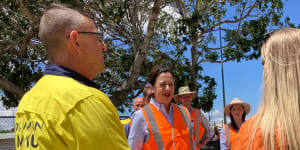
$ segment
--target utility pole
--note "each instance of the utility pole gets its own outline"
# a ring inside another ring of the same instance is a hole
[[[221,61],[220,59],[221,63],[221,67],[222,79],[222,83],[223,97],[223,108],[224,108],[226,104],[225,101],[225,95],[224,80],[224,76],[223,61],[222,46],[221,30],[221,28],[220,23],[219,25],[219,29],[220,27],[219,33],[220,45]],[[226,116],[224,111],[224,124],[226,124]],[[220,17],[219,20],[220,22]]]

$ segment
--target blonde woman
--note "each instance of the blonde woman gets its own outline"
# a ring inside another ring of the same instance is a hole
[[[235,149],[240,150],[240,149],[261,150],[263,149],[268,150],[284,150],[288,149],[293,150],[300,150],[300,136],[299,132],[300,118],[300,113],[299,109],[300,105],[300,29],[288,28],[290,29],[281,29],[271,34],[269,39],[263,44],[261,52],[262,54],[262,62],[264,69],[263,77],[264,81],[264,91],[262,99],[262,104],[257,114],[244,123],[239,133],[237,143],[236,141]]]

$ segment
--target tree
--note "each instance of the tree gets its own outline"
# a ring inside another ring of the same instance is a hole
[[[294,25],[289,22],[289,18],[287,18],[282,22],[282,14],[283,2],[279,0],[206,0],[175,0],[169,5],[176,9],[176,12],[181,16],[172,20],[168,20],[168,22],[174,23],[171,28],[164,28],[165,32],[164,39],[166,42],[171,40],[176,47],[175,57],[182,57],[183,53],[190,52],[191,59],[183,59],[182,64],[185,64],[189,69],[190,77],[186,76],[185,77],[192,90],[198,90],[203,84],[198,81],[204,81],[208,86],[199,91],[201,96],[197,100],[193,102],[193,106],[200,107],[205,111],[209,111],[213,104],[212,100],[216,98],[214,91],[214,87],[215,83],[213,79],[207,76],[201,76],[202,69],[201,64],[205,62],[216,63],[222,63],[230,61],[235,61],[239,62],[242,59],[249,60],[254,59],[258,59],[260,55],[260,48],[264,40],[264,34],[275,28],[287,27],[289,26],[294,27]],[[224,60],[220,60],[220,49],[224,49]],[[217,40],[216,39],[220,36],[224,45],[216,44]]]
[[[200,63],[207,62],[220,63],[218,51],[220,47],[211,48],[211,43],[216,42],[215,32],[221,30],[223,34],[225,57],[224,62],[228,61],[246,59],[256,59],[260,56],[259,49],[262,37],[269,25],[284,26],[280,21],[282,14],[282,0],[245,1],[239,0],[221,1],[209,0],[203,1],[197,0],[193,1],[177,0],[173,1],[151,0],[146,1],[132,0],[89,1],[83,0],[60,0],[61,3],[69,4],[75,7],[82,8],[93,15],[97,26],[104,34],[108,50],[106,61],[107,71],[97,76],[95,80],[100,84],[100,89],[109,95],[112,101],[121,112],[130,105],[132,99],[140,94],[147,83],[147,77],[154,65],[167,65],[175,71],[175,79],[177,88],[185,83],[190,85],[191,89],[199,92],[197,100],[194,105],[208,111],[212,108],[213,101],[216,97],[215,92],[215,82],[213,78],[201,75],[203,71]],[[0,40],[0,89],[2,89],[1,99],[7,107],[16,106],[20,98],[42,75],[43,68],[48,62],[44,47],[37,37],[39,20],[43,11],[50,2],[41,1],[3,0],[0,4]],[[225,14],[232,9],[236,10],[234,16]],[[238,24],[234,27],[225,25],[229,23]],[[174,13],[179,14],[179,18],[173,17]],[[186,56],[186,52],[191,52],[191,57]],[[229,16],[233,19],[224,19]],[[286,23],[291,25],[287,19]],[[169,12],[173,9],[173,14]]]

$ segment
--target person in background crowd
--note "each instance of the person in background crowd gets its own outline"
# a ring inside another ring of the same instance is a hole
[[[151,92],[151,89],[149,87],[145,87],[143,90],[143,95],[145,99],[146,102],[149,103],[151,98],[153,95]]]
[[[224,109],[224,113],[228,116],[230,117],[231,122],[228,124],[224,125],[224,128],[221,129],[220,136],[220,146],[221,150],[229,150],[233,149],[237,134],[238,134],[239,130],[244,122],[245,122],[245,118],[246,116],[250,111],[250,106],[248,103],[244,103],[240,98],[234,98],[231,102],[231,103],[225,106]]]
[[[215,125],[214,130],[214,134],[212,138],[213,146],[214,146],[216,150],[220,150],[220,134],[217,127]]]
[[[40,22],[39,31],[39,36],[41,40],[46,48],[51,64],[46,66],[44,76],[36,83],[32,89],[23,96],[19,104],[16,115],[15,128],[15,142],[17,150],[28,150],[32,149],[37,150],[96,150],[100,149],[111,150],[119,150],[130,149],[126,139],[124,130],[119,120],[118,112],[106,94],[100,91],[98,85],[91,80],[98,74],[104,72],[105,68],[104,61],[104,52],[106,48],[100,33],[97,29],[92,19],[85,13],[80,12],[63,5],[56,4],[52,4],[43,15]]]
[[[271,33],[267,34],[268,39],[266,41],[262,46],[261,50],[263,69],[263,84],[264,86],[261,106],[256,114],[243,124],[237,137],[237,141],[235,147],[236,150],[289,150],[300,150],[300,136],[299,132],[300,118],[300,45],[300,29],[292,28],[284,28]]]
[[[203,148],[211,138],[213,135],[213,129],[209,121],[200,110],[201,109],[194,108],[191,106],[192,102],[196,96],[197,91],[190,91],[189,87],[187,86],[183,86],[178,89],[178,93],[175,97],[174,95],[174,100],[179,103],[186,107],[188,109],[191,116],[191,123],[193,130],[193,140],[195,144],[197,149]]]
[[[135,112],[146,105],[147,103],[145,101],[144,97],[137,97],[134,101],[133,106],[134,112]]]
[[[144,98],[145,97],[137,97],[134,101],[133,106],[134,112],[135,112],[146,105],[147,103]],[[128,138],[130,130],[130,128],[132,124],[132,122],[133,116],[130,118],[126,119],[126,122],[124,126],[126,137],[127,138]]]
[[[132,125],[128,139],[129,144],[132,150],[142,150],[163,149],[168,150],[172,149],[185,150],[193,150],[194,148],[192,138],[192,130],[190,122],[190,117],[187,109],[181,106],[178,106],[171,102],[174,94],[174,78],[173,74],[170,69],[162,67],[153,68],[148,80],[150,84],[149,87],[152,91],[153,97],[150,101],[150,103],[139,110],[135,113],[135,117],[132,122]]]

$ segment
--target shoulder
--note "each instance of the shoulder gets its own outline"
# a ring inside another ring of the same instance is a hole
[[[50,75],[45,75],[40,79],[32,89],[23,96],[20,102],[17,113],[31,112],[32,113],[38,114],[46,120],[49,119],[53,119],[59,122],[63,120],[66,115],[77,106],[80,105],[82,108],[86,105],[95,104],[101,111],[101,107],[109,108],[109,110],[115,109],[113,105],[106,94],[94,88],[89,87],[82,84],[71,78],[62,76]]]
[[[137,111],[132,115],[132,118],[131,116],[132,121],[141,121],[145,120],[144,113],[141,109]]]
[[[247,142],[248,142],[249,138],[250,138],[252,133],[253,133],[253,131],[254,125],[255,127],[257,122],[258,124],[257,120],[258,122],[257,118],[258,120],[258,115],[255,115],[253,116],[243,123],[239,131],[238,136],[240,143]],[[256,136],[258,135],[257,133]],[[259,128],[258,129],[259,131]]]
[[[246,130],[247,132],[250,128],[251,130],[256,123],[257,123],[258,119],[258,114],[255,115],[251,117],[246,121],[242,124],[240,131],[242,130],[242,131]]]

